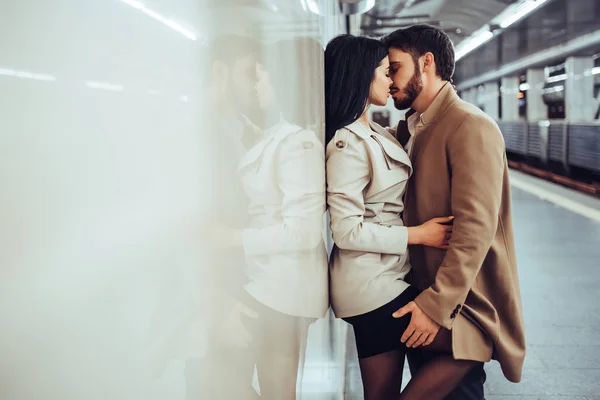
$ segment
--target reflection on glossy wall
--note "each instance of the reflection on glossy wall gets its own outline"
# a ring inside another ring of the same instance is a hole
[[[343,329],[328,313],[323,144],[322,53],[325,42],[341,31],[342,20],[310,14],[303,1],[105,0],[1,0],[0,5],[0,314],[0,399],[252,399],[260,392],[262,398],[335,398],[343,386]]]

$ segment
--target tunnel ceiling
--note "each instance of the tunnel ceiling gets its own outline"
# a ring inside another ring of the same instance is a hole
[[[496,16],[506,7],[515,2],[513,0],[386,0],[377,0],[375,7],[361,18],[361,27],[365,35],[380,36],[388,33],[396,29],[412,25],[416,23],[426,23],[438,26],[446,32],[456,44]]]

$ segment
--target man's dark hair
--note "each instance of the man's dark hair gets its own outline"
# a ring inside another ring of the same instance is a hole
[[[229,65],[236,61],[251,55],[259,56],[261,51],[261,43],[256,39],[246,36],[231,34],[223,34],[214,38],[208,45],[208,57],[206,57],[206,49],[198,53],[203,57],[202,67],[204,67],[203,76],[203,84],[209,84],[212,80],[212,63],[216,61]]]
[[[429,52],[433,54],[435,62],[437,75],[443,80],[449,81],[454,73],[455,59],[455,55],[453,46],[451,41],[447,34],[437,27],[421,24],[397,30],[389,34],[382,39],[383,43],[389,48],[398,49],[407,53],[411,54],[415,61],[420,57]]]
[[[229,63],[252,54],[259,54],[261,47],[261,45],[259,41],[251,37],[232,34],[224,34],[215,37],[211,43],[209,52],[211,60],[216,60]]]

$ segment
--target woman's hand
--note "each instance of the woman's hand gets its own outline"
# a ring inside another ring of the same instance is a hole
[[[445,217],[434,218],[421,225],[414,227],[408,227],[409,235],[409,244],[420,244],[425,246],[446,249],[448,248],[448,244],[451,237],[453,216]]]

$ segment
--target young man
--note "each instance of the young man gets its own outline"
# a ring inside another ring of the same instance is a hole
[[[254,311],[242,303],[246,274],[246,258],[241,246],[235,247],[232,232],[247,228],[247,201],[237,170],[239,160],[246,152],[253,133],[246,125],[242,116],[258,117],[257,72],[261,47],[259,42],[249,37],[225,34],[215,38],[208,51],[203,54],[204,80],[201,93],[202,100],[197,113],[197,163],[191,167],[198,170],[198,181],[189,184],[202,186],[205,190],[197,211],[197,219],[189,222],[188,233],[166,264],[172,271],[165,289],[164,301],[160,302],[155,313],[152,336],[156,344],[154,350],[157,373],[172,360],[185,360],[186,399],[258,399],[252,384],[254,369],[252,334],[249,325],[258,317]]]
[[[509,178],[503,138],[496,123],[478,108],[461,100],[449,82],[454,70],[454,51],[451,41],[443,31],[427,25],[417,25],[393,32],[384,39],[389,51],[391,77],[393,81],[391,92],[397,109],[409,109],[406,120],[399,123],[396,135],[409,153],[414,169],[405,197],[404,223],[410,226],[416,226],[436,216],[454,215],[452,237],[447,250],[418,246],[410,247],[412,270],[411,283],[423,291],[415,300],[395,313],[395,318],[411,312],[411,324],[400,339],[410,347],[409,362],[413,371],[427,361],[429,352],[420,351],[419,347],[430,345],[441,328],[452,332],[452,349],[454,359],[481,361],[446,399],[484,399],[483,386],[485,379],[483,364],[493,358],[498,360],[507,379],[514,382],[520,382],[525,351],[524,332],[512,228]]]

